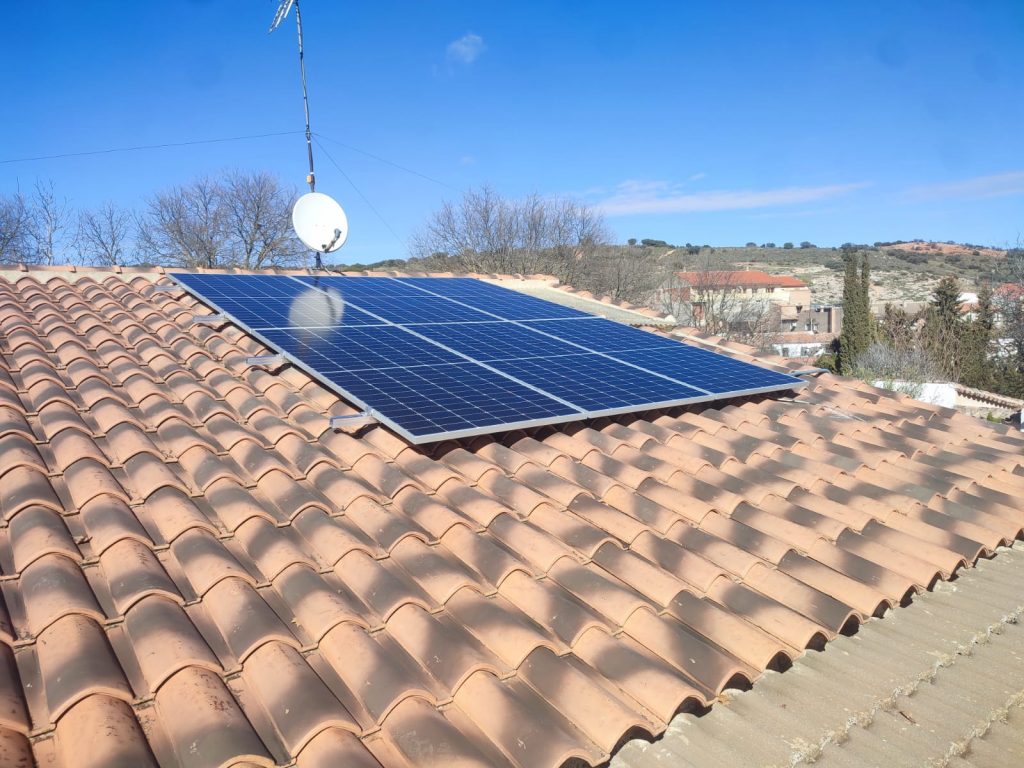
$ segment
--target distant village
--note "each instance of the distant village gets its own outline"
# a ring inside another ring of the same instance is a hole
[[[702,328],[716,327],[725,336],[738,335],[781,357],[812,365],[823,355],[834,349],[843,331],[844,307],[840,304],[818,304],[814,302],[811,286],[795,276],[772,274],[758,270],[723,270],[699,272],[680,272],[671,286],[663,291],[662,305],[675,310],[677,321]],[[952,382],[926,382],[917,398],[980,416],[994,415],[1003,418],[1024,408],[1024,401]],[[912,318],[926,308],[929,302],[913,301],[886,302],[870,301],[871,315],[877,319],[894,310]],[[959,294],[959,313],[964,322],[978,320],[979,296],[974,291]],[[998,330],[1002,324],[1002,316],[995,312],[995,355],[1009,354],[1009,340],[1000,340]],[[996,298],[1013,298],[1001,295],[1021,289],[1016,284],[1004,284],[995,289]]]

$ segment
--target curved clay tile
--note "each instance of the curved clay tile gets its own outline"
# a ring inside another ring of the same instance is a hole
[[[21,572],[29,565],[45,555],[52,554],[62,554],[75,561],[81,561],[82,556],[70,532],[59,514],[51,509],[41,506],[32,506],[24,509],[9,520],[9,538],[16,572]]]
[[[314,568],[300,564],[293,564],[288,566],[273,579],[274,588],[288,606],[292,606],[295,616],[296,626],[309,636],[317,644],[330,629],[343,623],[352,623],[367,629],[378,627],[382,622],[340,582],[332,583],[328,574],[318,573]]]
[[[253,587],[251,581],[230,577],[215,583],[203,597],[203,606],[210,620],[237,663],[243,663],[249,654],[264,643],[275,641],[284,642],[299,650],[303,646],[289,628]]]
[[[106,636],[98,623],[92,618],[72,613],[56,621],[39,634],[36,650],[45,696],[49,722],[57,722],[66,710],[86,697],[97,694],[112,696],[129,702],[135,697]]]
[[[156,695],[156,706],[163,726],[176,750],[176,757],[184,768],[218,768],[239,763],[248,763],[269,768],[275,763],[250,722],[220,678],[208,670],[189,666],[169,679]]]
[[[485,670],[500,677],[512,674],[511,668],[504,664],[486,647],[448,614],[432,614],[413,604],[408,604],[396,611],[387,622],[388,633],[399,642],[407,653],[421,665],[451,696],[470,675],[479,670]]]
[[[185,601],[157,557],[147,546],[136,539],[128,538],[120,541],[106,549],[100,557],[100,566],[110,591],[117,613],[122,616],[137,602],[150,595],[162,596],[180,603]]]
[[[248,689],[263,707],[290,754],[297,754],[315,735],[328,728],[343,728],[358,733],[361,729],[353,717],[331,692],[302,656],[288,645],[270,642],[253,652],[243,665],[242,676]]]
[[[178,672],[189,667],[203,667],[218,675],[223,672],[217,658],[181,606],[175,601],[155,594],[144,597],[126,612],[124,626],[126,634],[133,647],[136,659],[151,693],[157,692],[164,683]]]
[[[147,742],[146,737],[130,706],[123,701],[103,694],[89,695],[70,708],[59,720],[55,729],[57,751],[63,764],[80,766],[84,768],[103,768],[114,765],[129,765],[141,768],[155,768],[158,764]],[[108,738],[97,738],[97,734],[102,734]]]

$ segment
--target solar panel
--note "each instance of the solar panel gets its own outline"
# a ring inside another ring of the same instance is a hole
[[[350,278],[335,276],[181,274],[171,276],[194,296],[231,319],[273,349],[413,443],[421,443],[797,387],[804,383],[800,379],[471,278]]]

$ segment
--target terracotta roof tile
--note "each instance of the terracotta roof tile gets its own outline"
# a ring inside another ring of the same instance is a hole
[[[829,375],[812,380],[797,398],[755,398],[416,448],[378,426],[353,435],[328,429],[326,416],[355,410],[297,369],[251,369],[242,359],[264,348],[237,328],[186,325],[198,306],[181,293],[152,293],[146,277],[56,272],[44,286],[30,273],[13,285],[0,280],[0,511],[0,764],[225,766],[233,764],[318,766],[555,766],[569,759],[597,765],[630,733],[659,734],[677,709],[709,705],[726,686],[741,685],[895,606],[1024,531],[1024,438],[1010,431]],[[750,348],[734,345],[727,352],[749,360]]]
[[[259,736],[231,693],[218,676],[208,670],[196,667],[189,667],[171,677],[156,694],[156,706],[161,724],[167,731],[177,759],[185,768],[210,768],[248,761],[258,766],[272,766],[274,762]]]
[[[155,767],[157,763],[144,734],[129,705],[123,701],[103,695],[91,695],[75,705],[57,723],[55,737],[60,763],[88,768],[104,768],[108,766],[126,766]],[[96,738],[96,734],[116,734],[117,738]],[[18,763],[5,763],[13,766]]]
[[[331,692],[306,661],[293,647],[277,642],[270,642],[257,649],[245,662],[241,676],[247,687],[260,702],[289,754],[297,754],[317,734],[330,727],[341,728],[358,733],[361,729],[352,716]],[[326,637],[321,646],[323,653],[327,653],[331,642]],[[354,647],[351,653],[358,654]]]
[[[107,638],[100,626],[93,619],[74,614],[59,619],[39,634],[37,646],[37,657],[45,691],[48,716],[51,722],[56,722],[66,710],[87,696],[98,693],[123,699],[129,703],[134,696]]]
[[[240,663],[254,650],[264,643],[276,640],[289,643],[298,649],[302,645],[281,619],[253,587],[251,583],[239,578],[227,578],[216,583],[203,598],[203,604],[212,621],[233,657],[233,664]]]

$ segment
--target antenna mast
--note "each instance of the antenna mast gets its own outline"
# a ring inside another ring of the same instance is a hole
[[[269,29],[268,34],[274,31],[287,16],[294,4],[296,19],[298,46],[298,50],[305,122],[305,134],[309,172],[306,179],[311,192],[315,192],[315,176],[309,112],[308,95],[304,57],[303,35],[299,0],[281,0],[273,21]],[[315,269],[323,269],[322,259],[320,251],[315,251]]]
[[[305,133],[309,170],[307,178],[311,192],[315,192],[315,178],[309,112],[308,97],[304,59],[303,38],[301,16],[299,4],[299,0],[294,0],[297,27],[298,49],[303,99],[305,123]]]

